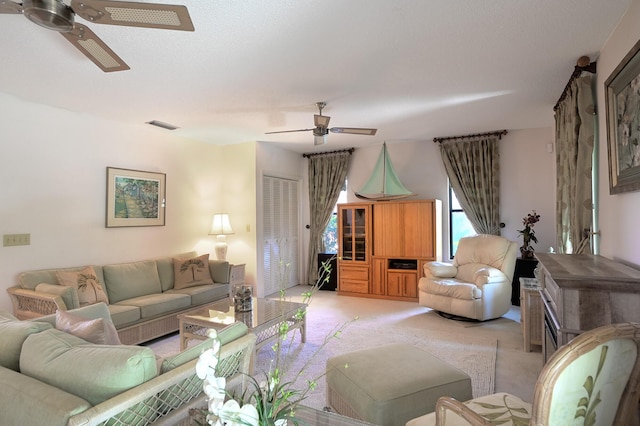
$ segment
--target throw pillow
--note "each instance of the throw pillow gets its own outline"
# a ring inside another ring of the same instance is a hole
[[[108,297],[101,284],[92,266],[88,266],[79,271],[57,271],[56,276],[60,285],[73,287],[77,289],[80,305],[83,306],[100,302],[109,303]]]
[[[63,331],[81,338],[87,341],[95,344],[112,345],[117,345],[121,344],[115,327],[110,321],[106,321],[102,318],[92,319],[88,319],[63,311],[58,310],[56,313],[56,329]]]
[[[205,254],[197,257],[187,259],[177,258],[173,258],[174,270],[174,289],[180,289],[200,285],[209,284],[213,284],[209,269],[209,254]]]

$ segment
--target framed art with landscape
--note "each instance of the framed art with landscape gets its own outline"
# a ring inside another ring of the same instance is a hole
[[[605,82],[606,113],[610,192],[612,194],[640,190],[640,41],[638,41]]]
[[[107,180],[106,227],[165,226],[165,194],[166,174],[159,173],[107,167]]]

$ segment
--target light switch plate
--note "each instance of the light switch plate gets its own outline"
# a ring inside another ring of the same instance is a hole
[[[25,234],[3,234],[3,247],[13,246],[30,245],[30,234],[29,233]]]

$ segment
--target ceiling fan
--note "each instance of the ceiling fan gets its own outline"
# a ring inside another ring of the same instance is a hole
[[[21,4],[8,0],[0,0],[0,14],[23,14],[31,21],[43,27],[60,33],[79,50],[105,72],[128,70],[129,66],[86,26],[73,21],[76,14],[88,21],[97,24],[104,24],[189,31],[195,31],[186,6],[148,3],[101,0],[71,0],[70,5],[65,4],[60,0],[23,0]]]
[[[281,131],[267,132],[264,134],[271,134],[284,133],[308,131],[313,131],[315,145],[321,145],[326,143],[326,137],[329,132],[334,133],[356,134],[365,135],[375,135],[378,129],[364,128],[340,127],[336,127],[328,128],[330,117],[322,115],[322,111],[326,104],[325,102],[317,102],[316,105],[319,110],[319,114],[314,114],[314,125],[317,127],[306,129],[291,130]]]

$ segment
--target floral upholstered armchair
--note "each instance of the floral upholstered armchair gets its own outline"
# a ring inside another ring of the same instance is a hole
[[[514,426],[585,425],[589,426],[614,425],[637,426],[640,422],[638,408],[640,393],[640,323],[624,323],[604,326],[583,333],[558,350],[544,366],[537,380],[532,405],[513,395],[501,393],[484,396],[463,403],[449,397],[441,397],[436,404],[436,411],[409,421],[405,426],[460,426],[464,425],[483,426],[497,425]]]
[[[434,262],[425,263],[424,276],[419,281],[419,304],[443,313],[481,321],[497,318],[509,311],[511,304],[512,281],[518,249],[517,244],[505,238],[494,235],[479,235],[460,239],[457,251],[452,263]]]

